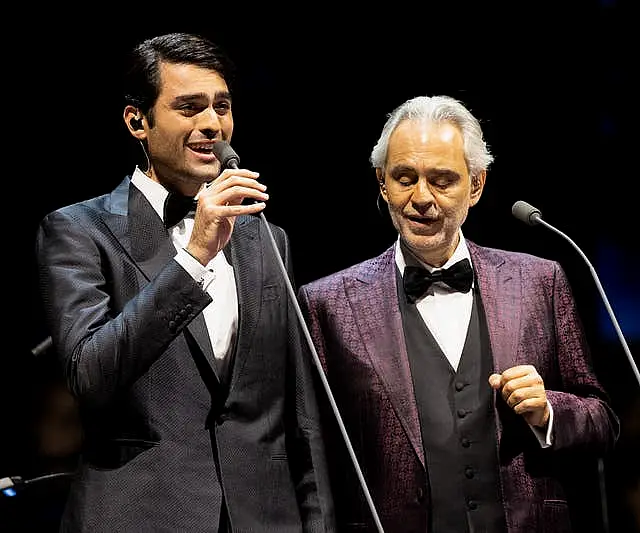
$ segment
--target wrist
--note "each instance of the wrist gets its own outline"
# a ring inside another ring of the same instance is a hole
[[[184,247],[183,250],[190,256],[197,261],[202,265],[205,266],[208,264],[209,260],[206,260],[201,257],[200,257],[198,253],[194,251],[189,249],[188,247]]]

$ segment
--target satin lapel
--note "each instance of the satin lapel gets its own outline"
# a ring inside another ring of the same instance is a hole
[[[380,257],[380,262],[375,270],[349,282],[345,288],[365,347],[373,366],[386,390],[392,405],[410,442],[424,467],[425,463],[417,408],[415,399],[397,294],[394,254],[392,248]]]
[[[158,273],[177,252],[160,218],[140,191],[135,186],[131,186],[129,196],[129,233],[131,241],[132,253],[135,261],[148,279],[153,279]]]
[[[237,218],[229,247],[225,250],[228,259],[233,267],[238,297],[239,314],[237,339],[235,348],[232,352],[233,359],[227,371],[231,375],[226,377],[231,380],[230,384],[232,388],[246,361],[243,356],[249,352],[257,324],[262,296],[263,268],[264,257],[260,244],[259,234],[260,220],[252,217]]]
[[[122,247],[122,251],[127,255],[148,280],[152,279],[158,272],[175,253],[175,249],[172,244],[160,219],[144,196],[135,186],[131,186],[128,176],[112,192],[105,207],[110,216],[104,216],[104,225]]]
[[[127,180],[112,193],[112,209],[120,214],[129,215],[122,218],[125,222],[117,236],[130,253],[132,258],[148,280],[153,279],[157,274],[176,254],[176,250],[160,218],[141,192],[134,186],[130,186]],[[199,313],[192,321],[187,328],[196,341],[205,358],[215,374],[215,366],[212,346],[203,315]]]
[[[476,274],[483,306],[486,315],[491,347],[495,370],[501,372],[514,365],[518,352],[518,347],[520,328],[522,295],[520,277],[504,267],[506,261],[494,252],[488,252],[472,243],[468,243],[469,248]]]

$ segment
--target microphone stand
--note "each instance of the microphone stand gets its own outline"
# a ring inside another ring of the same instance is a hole
[[[594,267],[586,256],[573,240],[564,233],[542,219],[540,211],[526,202],[522,201],[517,201],[512,208],[512,214],[518,219],[531,226],[541,224],[562,237],[573,246],[588,266],[613,325],[638,382],[640,385],[640,374],[617,320],[600,281]],[[598,473],[603,525],[605,531],[609,532],[608,508],[607,504],[605,480],[604,467],[604,457],[598,457]]]
[[[384,531],[365,480],[359,465],[341,416],[323,369],[318,355],[298,302],[296,294],[289,279],[288,273],[278,250],[277,245],[263,212],[259,212],[259,216],[266,230],[277,261],[291,301],[294,307],[300,324],[304,332],[306,340],[310,349],[324,388],[333,411],[357,474],[358,478],[379,533],[384,533]],[[239,164],[239,158],[229,144],[223,141],[214,143],[214,153],[220,162],[222,168],[230,168],[237,169]]]
[[[259,215],[266,229],[290,297],[303,330],[308,344],[311,351],[323,385],[338,423],[341,432],[358,477],[378,531],[380,533],[384,533],[384,531],[362,472],[360,468],[354,451],[331,390],[327,379],[322,368],[321,363],[298,302],[297,297],[290,281],[286,268],[278,251],[277,245],[263,211]]]
[[[617,335],[622,345],[624,351],[632,368],[638,384],[640,385],[640,373],[631,353],[627,343],[603,288],[596,272],[590,261],[578,246],[565,234],[551,225],[544,221],[540,215],[534,213],[535,222],[543,225],[568,241],[578,252],[588,266],[614,327]]]

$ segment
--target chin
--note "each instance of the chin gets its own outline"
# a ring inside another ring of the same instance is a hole
[[[216,178],[220,173],[220,167],[218,163],[214,165],[198,165],[191,168],[191,174],[198,177],[202,181],[210,181]]]
[[[440,235],[418,235],[411,233],[405,233],[403,237],[405,241],[412,250],[421,251],[430,251],[443,245],[442,239]]]
[[[447,248],[447,244],[444,240],[442,234],[438,233],[434,235],[417,235],[413,233],[403,234],[403,239],[407,246],[414,254],[431,265],[431,261],[425,260],[434,256],[434,255]]]

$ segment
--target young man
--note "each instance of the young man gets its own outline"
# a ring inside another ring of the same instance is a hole
[[[38,231],[37,252],[46,320],[70,388],[80,405],[86,435],[81,464],[72,485],[61,530],[77,532],[206,531],[269,532],[332,531],[332,509],[312,381],[314,369],[303,344],[300,327],[266,230],[258,217],[269,197],[256,172],[245,169],[223,170],[213,151],[214,142],[231,141],[234,126],[229,78],[231,63],[216,45],[194,34],[168,34],[149,39],[136,46],[126,78],[124,122],[130,134],[141,143],[149,161],[145,168],[138,168],[110,193],[56,210],[45,217]],[[278,251],[291,276],[289,241],[282,228],[271,226]]]
[[[409,99],[391,114],[371,155],[380,189],[399,239],[379,256],[301,287],[298,296],[381,523],[387,532],[420,533],[512,533],[597,531],[598,523],[591,521],[584,502],[598,501],[596,487],[583,484],[598,456],[613,447],[620,426],[591,367],[587,344],[566,277],[558,263],[524,254],[482,247],[464,238],[461,228],[470,209],[481,197],[491,156],[484,141],[479,122],[460,102],[444,96]],[[375,531],[372,516],[331,413],[325,426],[339,531]]]

